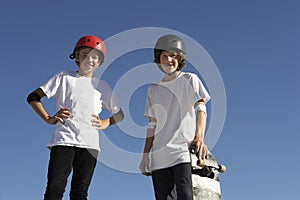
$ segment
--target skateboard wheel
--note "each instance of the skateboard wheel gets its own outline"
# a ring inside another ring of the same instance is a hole
[[[226,170],[226,166],[222,165],[219,165],[219,169],[217,170],[221,173],[224,173]]]
[[[204,167],[205,165],[205,164],[204,160],[200,159],[198,160],[197,161],[197,165],[200,167]]]

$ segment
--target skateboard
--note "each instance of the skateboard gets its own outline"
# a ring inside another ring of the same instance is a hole
[[[190,149],[190,153],[192,169],[192,174],[193,192],[194,200],[221,200],[221,189],[220,184],[219,173],[223,173],[226,171],[226,167],[223,165],[219,165],[216,160],[214,156],[210,151],[208,154],[208,158],[204,160],[199,159],[198,155],[195,151],[195,147],[191,145]]]

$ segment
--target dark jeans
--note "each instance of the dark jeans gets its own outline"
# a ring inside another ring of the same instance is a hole
[[[73,168],[73,174],[71,183],[70,198],[72,200],[87,200],[88,190],[93,175],[97,160],[98,150],[90,150],[82,148],[62,146],[56,146],[51,148],[50,159],[48,167],[48,179],[44,200],[61,200],[63,196],[67,182],[67,179]]]
[[[161,169],[152,172],[152,178],[155,194],[156,200],[192,200],[193,198],[192,188],[191,171],[191,164],[189,163],[182,163],[169,168]]]

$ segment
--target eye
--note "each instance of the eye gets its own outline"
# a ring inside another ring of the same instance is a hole
[[[163,58],[163,59],[167,57],[167,55],[163,54],[161,54],[161,58]]]
[[[161,54],[161,58],[164,59],[170,58],[174,59],[177,58],[177,54]]]
[[[81,57],[83,59],[84,59],[88,56],[86,54],[82,54]]]
[[[98,59],[98,56],[97,55],[93,55],[92,58],[94,59]]]

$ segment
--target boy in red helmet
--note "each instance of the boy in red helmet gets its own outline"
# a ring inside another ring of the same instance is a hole
[[[51,150],[48,168],[48,178],[46,190],[44,197],[45,200],[57,200],[62,199],[70,172],[73,171],[70,194],[70,200],[82,200],[87,199],[88,190],[95,168],[98,154],[100,150],[99,143],[99,135],[98,130],[103,130],[110,126],[119,122],[124,118],[123,112],[118,105],[116,98],[113,94],[109,86],[103,81],[93,77],[93,73],[103,61],[106,53],[103,41],[97,37],[88,35],[80,38],[75,46],[70,58],[75,59],[79,69],[76,71],[62,71],[58,73],[37,89],[28,95],[27,100],[36,113],[48,124],[52,125],[56,125],[56,129],[47,147]],[[52,117],[45,109],[40,101],[44,96],[56,98],[56,113]],[[102,109],[108,109],[112,114],[111,118],[103,119],[98,118]]]
[[[196,74],[181,71],[185,64],[185,57],[186,53],[184,43],[182,39],[176,35],[168,34],[159,38],[154,47],[154,61],[164,74],[163,79],[150,85],[148,89],[147,97],[144,115],[149,118],[149,124],[147,130],[147,136],[145,144],[143,157],[140,165],[140,169],[143,175],[152,177],[156,200],[176,199],[181,200],[189,200],[193,199],[189,147],[194,144],[196,150],[202,158],[207,158],[208,150],[204,142],[204,136],[206,124],[206,108],[205,104],[209,101],[210,97],[202,83]],[[151,163],[150,160],[150,152],[151,154]]]

